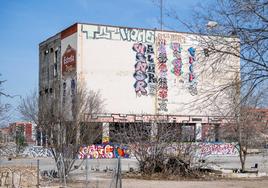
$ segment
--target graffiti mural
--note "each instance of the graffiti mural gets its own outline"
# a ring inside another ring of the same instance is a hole
[[[154,96],[156,92],[156,84],[157,80],[155,74],[155,69],[154,60],[153,56],[154,52],[153,46],[149,44],[147,45],[146,45],[142,43],[135,43],[132,48],[136,53],[136,57],[135,72],[132,76],[136,79],[134,86],[137,96],[145,95],[150,95]],[[148,62],[150,63],[148,65],[147,61]],[[148,92],[147,90],[146,88],[148,88]]]
[[[124,28],[120,28],[120,32],[121,38],[122,40],[133,41],[141,42],[146,43],[154,43],[155,36],[155,32],[153,31],[141,29],[134,29]]]
[[[174,143],[166,147],[165,152],[165,153],[169,154],[173,154],[177,155],[186,151],[187,152],[191,151],[195,156],[199,158],[200,157],[219,156],[238,156],[239,152],[238,154],[239,149],[236,143],[184,143],[178,144]]]
[[[210,156],[214,155],[219,156],[224,155],[237,156],[238,154],[238,149],[236,148],[236,144],[232,143],[200,143],[198,144],[199,148],[199,155],[204,157],[205,156]]]
[[[171,61],[173,62],[171,63],[173,67],[172,66],[171,72],[177,77],[179,77],[183,73],[182,69],[183,63],[182,65],[181,50],[182,49],[179,43],[171,43],[171,48],[173,51],[173,55],[175,59]]]
[[[159,111],[163,111],[167,112],[168,111],[167,107],[167,103],[168,99],[167,100],[168,94],[167,75],[168,70],[167,67],[167,58],[166,45],[165,47],[166,43],[163,39],[160,43],[158,50],[158,58],[157,56],[158,64],[158,106],[159,104],[158,109]]]
[[[106,26],[91,26],[91,28],[86,27],[82,27],[82,32],[86,34],[86,38],[89,39],[89,38],[96,39],[103,39],[116,40],[120,40],[134,42],[150,43],[154,43],[155,39],[155,32],[151,30],[140,29],[128,28],[122,28]]]
[[[147,54],[148,68],[147,72],[148,78],[148,89],[149,93],[148,94],[152,96],[154,96],[156,95],[157,85],[157,79],[155,70],[154,55],[154,49],[152,45],[148,44],[147,47]]]
[[[196,57],[195,55],[196,49],[192,47],[191,46],[188,50],[189,54],[189,76],[188,80],[190,84],[189,85],[189,91],[191,95],[197,95],[197,84],[194,72],[194,65],[196,62]]]
[[[185,43],[186,39],[185,36],[181,35],[183,34],[173,33],[164,33],[158,32],[157,35],[156,39],[157,38],[159,40],[165,40],[171,42],[181,43]]]
[[[129,158],[130,156],[130,151],[129,151],[127,146],[114,145],[110,144],[102,144],[100,145],[95,145],[85,146],[81,146],[79,150],[78,157],[80,159],[88,158],[91,159],[108,159],[121,157],[124,158]]]
[[[147,95],[147,89],[146,91],[147,84],[146,82],[147,74],[146,72],[148,67],[147,64],[145,53],[146,53],[146,47],[144,44],[140,43],[136,43],[133,45],[133,49],[136,53],[136,57],[135,72],[133,75],[136,81],[134,85],[135,91],[137,95],[137,96],[146,95]]]

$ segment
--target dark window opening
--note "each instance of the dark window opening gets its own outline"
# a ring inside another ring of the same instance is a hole
[[[203,50],[205,57],[209,57],[209,50],[206,48],[203,49]]]
[[[49,52],[49,50],[45,50],[44,53],[44,55],[47,55]]]

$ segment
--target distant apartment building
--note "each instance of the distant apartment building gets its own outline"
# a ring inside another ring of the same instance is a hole
[[[23,136],[24,137],[27,144],[35,144],[36,138],[36,125],[32,123],[28,122],[14,122],[9,124],[8,131],[9,135],[13,137],[13,139],[16,139],[16,137],[21,136]]]
[[[215,129],[225,120],[217,110],[217,105],[222,107],[230,100],[224,95],[213,101],[216,105],[198,104],[193,102],[201,98],[204,93],[214,86],[227,84],[240,76],[240,59],[232,57],[224,60],[221,66],[212,68],[207,52],[198,41],[198,34],[158,30],[102,25],[76,23],[39,44],[39,111],[41,112],[44,104],[50,104],[54,107],[53,111],[59,112],[68,104],[73,105],[73,99],[78,87],[83,87],[100,93],[105,102],[104,113],[89,115],[88,121],[102,123],[104,130],[109,130],[110,126],[115,126],[121,123],[143,123],[150,124],[154,121],[158,121],[176,124],[177,128],[181,126],[182,134],[192,134],[186,140],[201,141],[206,134],[201,131],[207,129],[207,125],[213,125]],[[228,71],[224,69],[226,65],[231,65],[236,71]],[[72,107],[68,107],[70,119],[72,119]],[[227,37],[226,40],[235,41],[239,39],[232,37]],[[102,138],[111,136],[109,132],[104,134]],[[200,57],[206,61],[205,63],[199,61]],[[217,74],[216,78],[211,76]]]
[[[4,128],[0,128],[0,143],[3,142],[8,142],[12,140],[12,139],[9,134],[9,127],[2,127]]]

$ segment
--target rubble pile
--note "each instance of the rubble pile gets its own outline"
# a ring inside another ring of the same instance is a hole
[[[0,144],[0,157],[5,157],[16,156],[17,152],[16,151],[16,144],[14,142],[10,142],[8,143]]]

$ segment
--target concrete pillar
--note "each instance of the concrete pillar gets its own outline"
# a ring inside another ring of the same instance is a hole
[[[43,134],[41,130],[40,135],[40,145],[43,146]]]
[[[195,126],[195,141],[201,141],[202,139],[202,124],[200,123],[196,123]]]
[[[109,134],[109,123],[102,123],[102,143],[109,143],[110,139]]]
[[[151,125],[151,140],[155,140],[153,139],[157,136],[158,132],[158,124],[156,122],[152,122]]]

